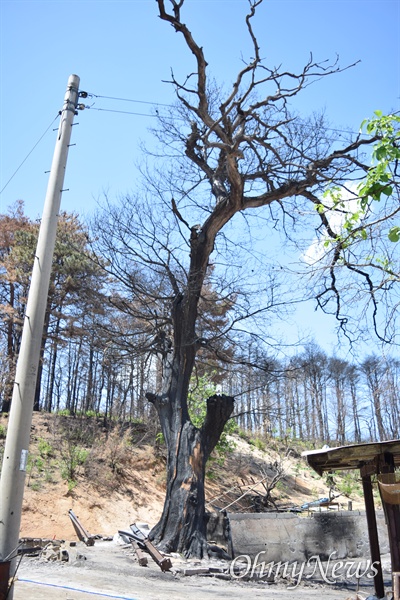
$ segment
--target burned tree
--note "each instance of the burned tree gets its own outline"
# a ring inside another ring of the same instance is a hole
[[[199,429],[190,420],[187,400],[191,376],[200,350],[213,350],[221,357],[225,356],[222,341],[244,318],[284,303],[273,290],[274,279],[267,283],[257,272],[258,293],[239,302],[244,277],[237,276],[236,285],[229,285],[221,273],[223,261],[228,271],[234,268],[230,236],[243,237],[251,214],[259,208],[265,222],[275,225],[281,220],[285,228],[312,213],[318,221],[316,229],[323,227],[334,236],[324,211],[318,210],[319,194],[328,186],[343,184],[366,170],[358,151],[372,140],[356,136],[341,148],[333,143],[322,116],[303,118],[290,112],[289,101],[316,80],[342,71],[338,64],[317,63],[311,58],[299,74],[263,65],[252,22],[261,0],[250,0],[246,25],[255,56],[239,72],[229,91],[225,93],[209,80],[205,53],[181,18],[185,0],[157,0],[160,18],[172,25],[194,57],[195,71],[180,83],[173,73],[171,81],[177,96],[176,110],[168,114],[158,114],[159,126],[154,132],[164,146],[163,155],[168,161],[158,175],[145,173],[148,202],[128,197],[116,208],[108,205],[106,213],[96,223],[97,232],[110,259],[110,268],[121,284],[131,290],[130,299],[122,302],[146,336],[146,349],[156,353],[160,362],[158,388],[147,393],[147,398],[156,408],[167,447],[167,492],[162,517],[150,536],[163,550],[183,552],[187,556],[204,556],[207,552],[205,532],[204,486],[205,464],[233,410],[234,399],[222,394],[207,399],[206,418]],[[218,294],[228,302],[235,302],[235,309],[217,332],[199,331],[199,307],[211,266],[220,277]],[[121,302],[117,294],[109,300],[116,305]],[[237,218],[241,214],[244,220],[238,225]]]

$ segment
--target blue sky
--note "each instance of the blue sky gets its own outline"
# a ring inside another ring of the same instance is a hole
[[[141,159],[140,140],[151,140],[147,130],[153,122],[151,103],[168,104],[173,101],[173,89],[162,80],[169,80],[171,66],[177,77],[192,72],[194,64],[181,39],[168,24],[159,19],[155,0],[102,1],[98,0],[0,0],[0,191],[54,119],[61,106],[69,74],[75,73],[81,77],[81,89],[96,95],[136,100],[132,103],[95,97],[84,102],[94,106],[76,117],[69,158],[62,202],[63,209],[84,214],[93,211],[97,200],[105,191],[112,197],[135,189],[138,175],[135,166]],[[295,107],[304,113],[324,107],[334,129],[350,128],[357,131],[362,120],[378,109],[386,112],[400,109],[400,0],[312,0],[264,0],[253,23],[263,55],[270,66],[282,64],[289,70],[301,69],[312,51],[315,60],[333,59],[339,53],[341,66],[361,61],[356,67],[321,81],[304,92]],[[186,0],[182,14],[205,51],[210,73],[227,86],[241,65],[241,58],[248,59],[251,54],[251,45],[245,30],[244,19],[248,6],[247,0]],[[18,199],[23,199],[30,217],[41,215],[56,134],[51,128],[0,195],[0,212]],[[142,113],[138,115],[99,111],[94,108]]]

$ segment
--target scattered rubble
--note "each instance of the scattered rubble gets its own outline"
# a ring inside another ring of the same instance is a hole
[[[68,551],[56,542],[49,542],[42,550],[40,556],[42,559],[50,561],[56,561],[69,562],[69,555]]]
[[[138,528],[136,524],[130,525],[131,532],[123,531],[119,531],[120,536],[129,543],[136,542],[136,544],[140,549],[149,553],[152,558],[161,569],[163,572],[168,571],[172,568],[171,560],[160,552],[151,542],[146,534],[142,530]]]

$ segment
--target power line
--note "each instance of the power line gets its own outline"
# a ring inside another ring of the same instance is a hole
[[[173,106],[170,104],[165,104],[157,102],[143,101],[144,100],[131,99],[115,97],[104,96],[91,93],[88,92],[87,94],[90,98],[91,97],[121,101],[127,102],[144,104],[156,106],[162,106],[170,108]]]
[[[112,109],[99,108],[95,108],[92,106],[85,106],[86,109],[94,110],[98,111],[107,112],[117,113],[133,115],[137,116],[152,117],[154,117],[152,118],[159,116],[156,114],[152,115],[152,114],[141,113],[128,111],[124,111]]]
[[[87,92],[88,97],[118,101],[136,103],[149,105],[154,106],[158,106],[170,108],[174,108],[174,104],[170,104],[132,99],[99,95],[92,93]],[[90,108],[93,110],[108,112],[112,112],[131,115],[148,117],[152,118],[163,115],[156,114],[140,113],[136,112],[113,110],[114,109],[94,108],[91,106],[85,106],[85,108]],[[340,129],[336,128],[328,127],[327,130],[337,133],[351,134],[356,135],[366,135],[359,131],[358,132]],[[178,119],[185,120],[183,117],[176,116],[175,118]]]
[[[57,119],[58,119],[59,115],[59,112],[56,117],[55,117],[36,143],[18,167],[14,172],[6,183],[0,191],[0,194],[4,193],[3,192],[26,161],[41,141]]]
[[[119,102],[126,102],[158,106],[169,108],[175,108],[172,104],[153,102],[134,99],[106,96],[91,93],[87,93],[88,97],[111,100]],[[166,115],[160,115],[156,110],[156,114],[143,113],[132,111],[124,111],[115,109],[97,108],[93,106],[86,106],[84,108],[97,111],[114,113],[153,118],[162,117],[166,118]],[[1,195],[12,180],[41,141],[52,126],[59,116],[59,113],[52,121],[30,151],[23,160],[0,191]],[[333,128],[327,128],[327,129],[336,133],[344,133],[348,134],[351,133],[355,135],[360,134],[360,132],[354,132]],[[176,116],[175,118],[185,120],[183,117]]]

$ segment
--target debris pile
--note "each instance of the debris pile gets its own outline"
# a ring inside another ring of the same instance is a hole
[[[147,552],[160,568],[163,572],[168,571],[173,567],[170,559],[164,555],[153,545],[144,531],[140,529],[135,523],[130,526],[131,531],[120,531],[118,532],[122,539],[133,546],[137,557],[141,566],[147,566],[147,561],[145,565],[143,552]]]
[[[67,549],[62,546],[62,542],[52,541],[47,544],[42,550],[40,554],[41,558],[48,561],[54,561],[69,562],[69,553]]]

